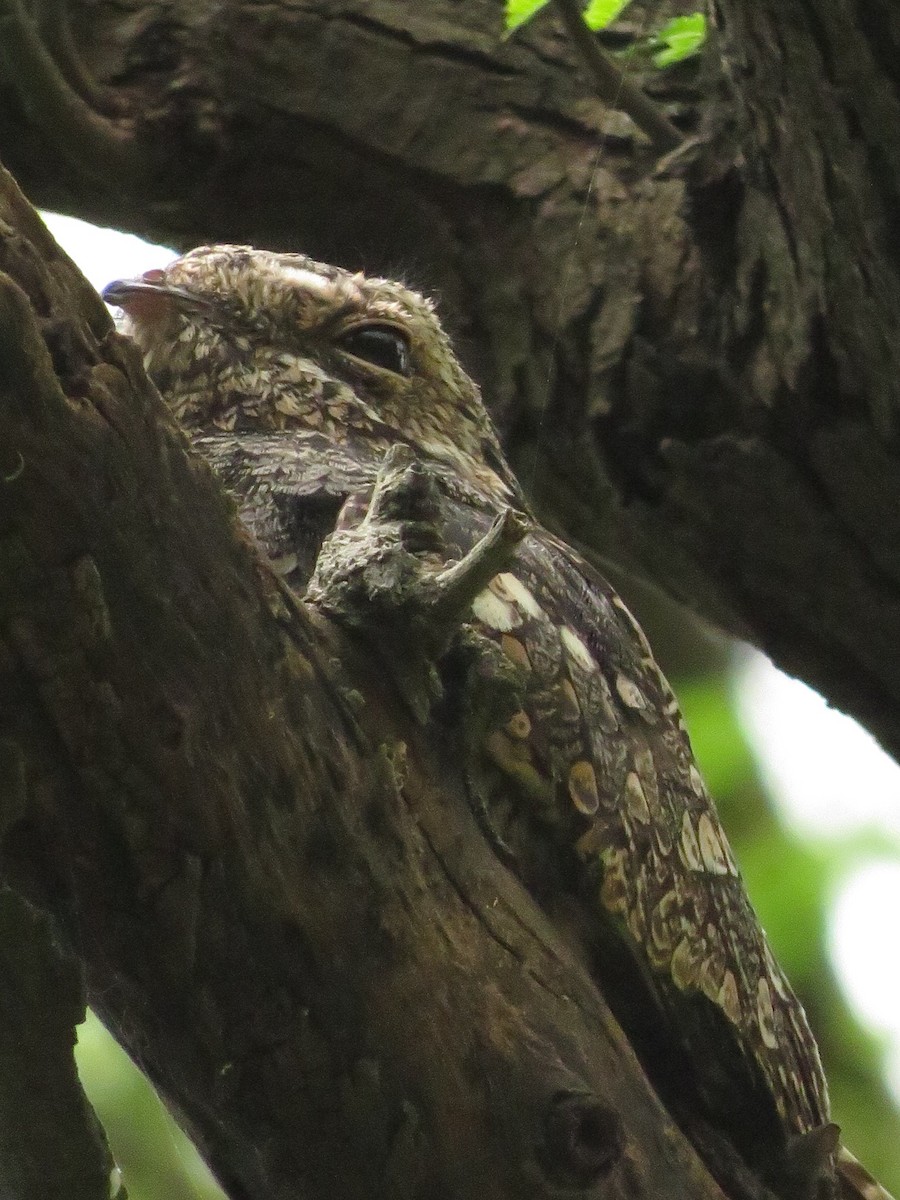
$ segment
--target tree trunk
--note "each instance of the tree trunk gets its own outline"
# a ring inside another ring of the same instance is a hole
[[[415,721],[390,688],[378,658],[299,602],[259,559],[209,469],[191,457],[127,344],[4,175],[0,181],[0,487],[0,630],[0,867],[22,892],[51,913],[83,964],[90,1001],[185,1123],[230,1195],[241,1200],[304,1197],[550,1197],[570,1185],[607,1197],[722,1197],[660,1103],[584,968],[487,843],[468,805],[460,750]],[[84,1178],[42,1176],[40,1195],[106,1196],[97,1151],[85,1157]],[[59,1118],[77,1136],[94,1133],[89,1112],[75,1104]],[[64,956],[57,971],[67,977],[69,1020],[78,1018],[77,971]],[[35,999],[12,990],[3,1012],[24,1022]],[[71,1061],[46,1052],[52,1083],[71,1085]]]
[[[511,456],[545,517],[593,551],[651,579],[726,629],[750,639],[867,724],[895,754],[900,750],[900,475],[897,450],[898,263],[896,229],[900,162],[900,29],[892,0],[790,0],[747,6],[720,0],[701,93],[682,72],[649,80],[652,91],[697,142],[662,165],[627,119],[602,107],[550,8],[509,41],[500,40],[500,0],[410,6],[387,0],[308,0],[292,5],[206,2],[68,4],[71,30],[52,5],[34,25],[4,0],[6,56],[0,117],[0,150],[36,202],[183,246],[208,239],[297,248],[343,264],[408,275],[440,294],[500,424]]]
[[[900,502],[896,418],[899,20],[889,0],[719,4],[702,83],[687,68],[647,83],[693,142],[661,163],[627,119],[603,107],[550,9],[510,41],[500,41],[500,0],[266,4],[73,0],[22,14],[19,0],[0,0],[0,153],[38,203],[183,247],[206,240],[251,241],[396,275],[437,292],[541,514],[592,551],[656,582],[725,628],[755,641],[900,750]],[[378,678],[378,665],[285,595],[243,542],[215,485],[184,453],[98,305],[4,182],[2,268],[32,299],[5,283],[0,304],[0,840],[3,872],[57,919],[85,962],[90,999],[189,1126],[233,1197],[339,1195],[539,1196],[589,1175],[599,1196],[720,1195],[657,1103],[594,988],[520,888],[496,864],[468,810],[451,747],[432,745]],[[63,1120],[85,1153],[81,1192],[61,1151],[58,1195],[102,1195],[103,1152],[77,1099]],[[69,980],[52,1028],[79,1006],[77,968],[34,959]]]

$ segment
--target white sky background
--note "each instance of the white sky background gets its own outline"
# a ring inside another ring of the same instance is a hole
[[[133,235],[93,226],[71,217],[42,212],[42,217],[56,239],[86,277],[98,291],[113,280],[134,277],[152,268],[164,267],[177,256],[175,251],[148,243]]]
[[[829,944],[837,974],[853,1007],[866,1025],[889,1038],[888,1077],[900,1103],[900,949],[886,953],[883,930],[900,912],[900,769],[855,722],[832,709],[808,687],[778,672],[763,656],[747,651],[735,669],[735,686],[739,712],[766,782],[786,824],[807,840],[842,839],[877,830],[896,853],[860,859],[838,884],[829,919]],[[165,266],[175,255],[171,250],[144,242],[135,236],[90,226],[71,217],[43,214],[53,234],[98,290],[111,280],[139,275],[148,269]],[[900,938],[888,942],[889,951],[900,946]]]
[[[785,823],[805,839],[847,841],[865,834],[877,833],[886,848],[876,856],[861,852],[837,886],[828,919],[828,945],[842,988],[863,1024],[887,1038],[886,1073],[891,1090],[900,1105],[900,938],[884,938],[885,929],[893,928],[900,913],[900,768],[855,721],[827,705],[824,699],[806,685],[781,673],[762,655],[748,650],[736,667],[734,681],[738,712],[768,789]]]

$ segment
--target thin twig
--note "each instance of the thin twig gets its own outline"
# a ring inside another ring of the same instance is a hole
[[[662,154],[669,153],[679,147],[684,139],[678,130],[640,88],[634,85],[603,51],[585,21],[578,0],[555,0],[556,6],[574,46],[593,77],[597,93],[604,102],[626,113],[649,138],[654,147]]]
[[[529,522],[524,515],[506,507],[493,522],[489,530],[462,559],[440,572],[434,580],[436,592],[435,608],[439,611],[443,620],[460,620],[480,591],[484,589],[495,575],[509,568],[516,548],[528,532]]]

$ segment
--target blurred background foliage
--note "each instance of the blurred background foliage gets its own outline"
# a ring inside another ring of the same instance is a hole
[[[122,1173],[129,1200],[212,1200],[224,1196],[191,1144],[169,1115],[150,1084],[93,1014],[89,1012],[87,1021],[80,1027],[76,1057],[83,1085],[106,1132],[111,1150]]]
[[[841,845],[831,839],[812,842],[787,831],[765,792],[744,733],[735,713],[734,694],[726,673],[687,680],[678,690],[699,761],[716,800],[756,909],[781,964],[804,1005],[819,1044],[829,1084],[834,1115],[852,1152],[893,1192],[900,1190],[900,1114],[884,1080],[884,1047],[875,1035],[863,1029],[837,982],[829,955],[827,933],[829,909],[839,880],[860,861],[859,844]],[[891,926],[890,914],[882,914],[886,932]],[[896,939],[886,950],[896,952]]]
[[[733,682],[735,650],[654,593],[627,580],[615,580],[640,618],[679,695],[702,769],[715,796],[759,914],[781,962],[804,1003],[818,1037],[829,1080],[836,1119],[855,1154],[894,1192],[900,1194],[900,1116],[884,1080],[884,1046],[856,1020],[835,978],[828,952],[828,911],[838,883],[861,859],[887,851],[877,839],[803,839],[787,829],[763,787],[750,745],[737,716]],[[85,1085],[107,1132],[132,1200],[212,1200],[219,1190],[144,1079],[93,1017],[82,1028],[77,1054]],[[898,954],[894,913],[872,913],[872,920],[885,929],[885,953]]]

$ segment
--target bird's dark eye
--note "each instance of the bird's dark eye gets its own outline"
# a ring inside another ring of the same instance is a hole
[[[341,349],[355,357],[376,366],[403,376],[410,375],[410,363],[409,342],[405,333],[393,325],[373,322],[351,328],[338,337],[337,342]]]

